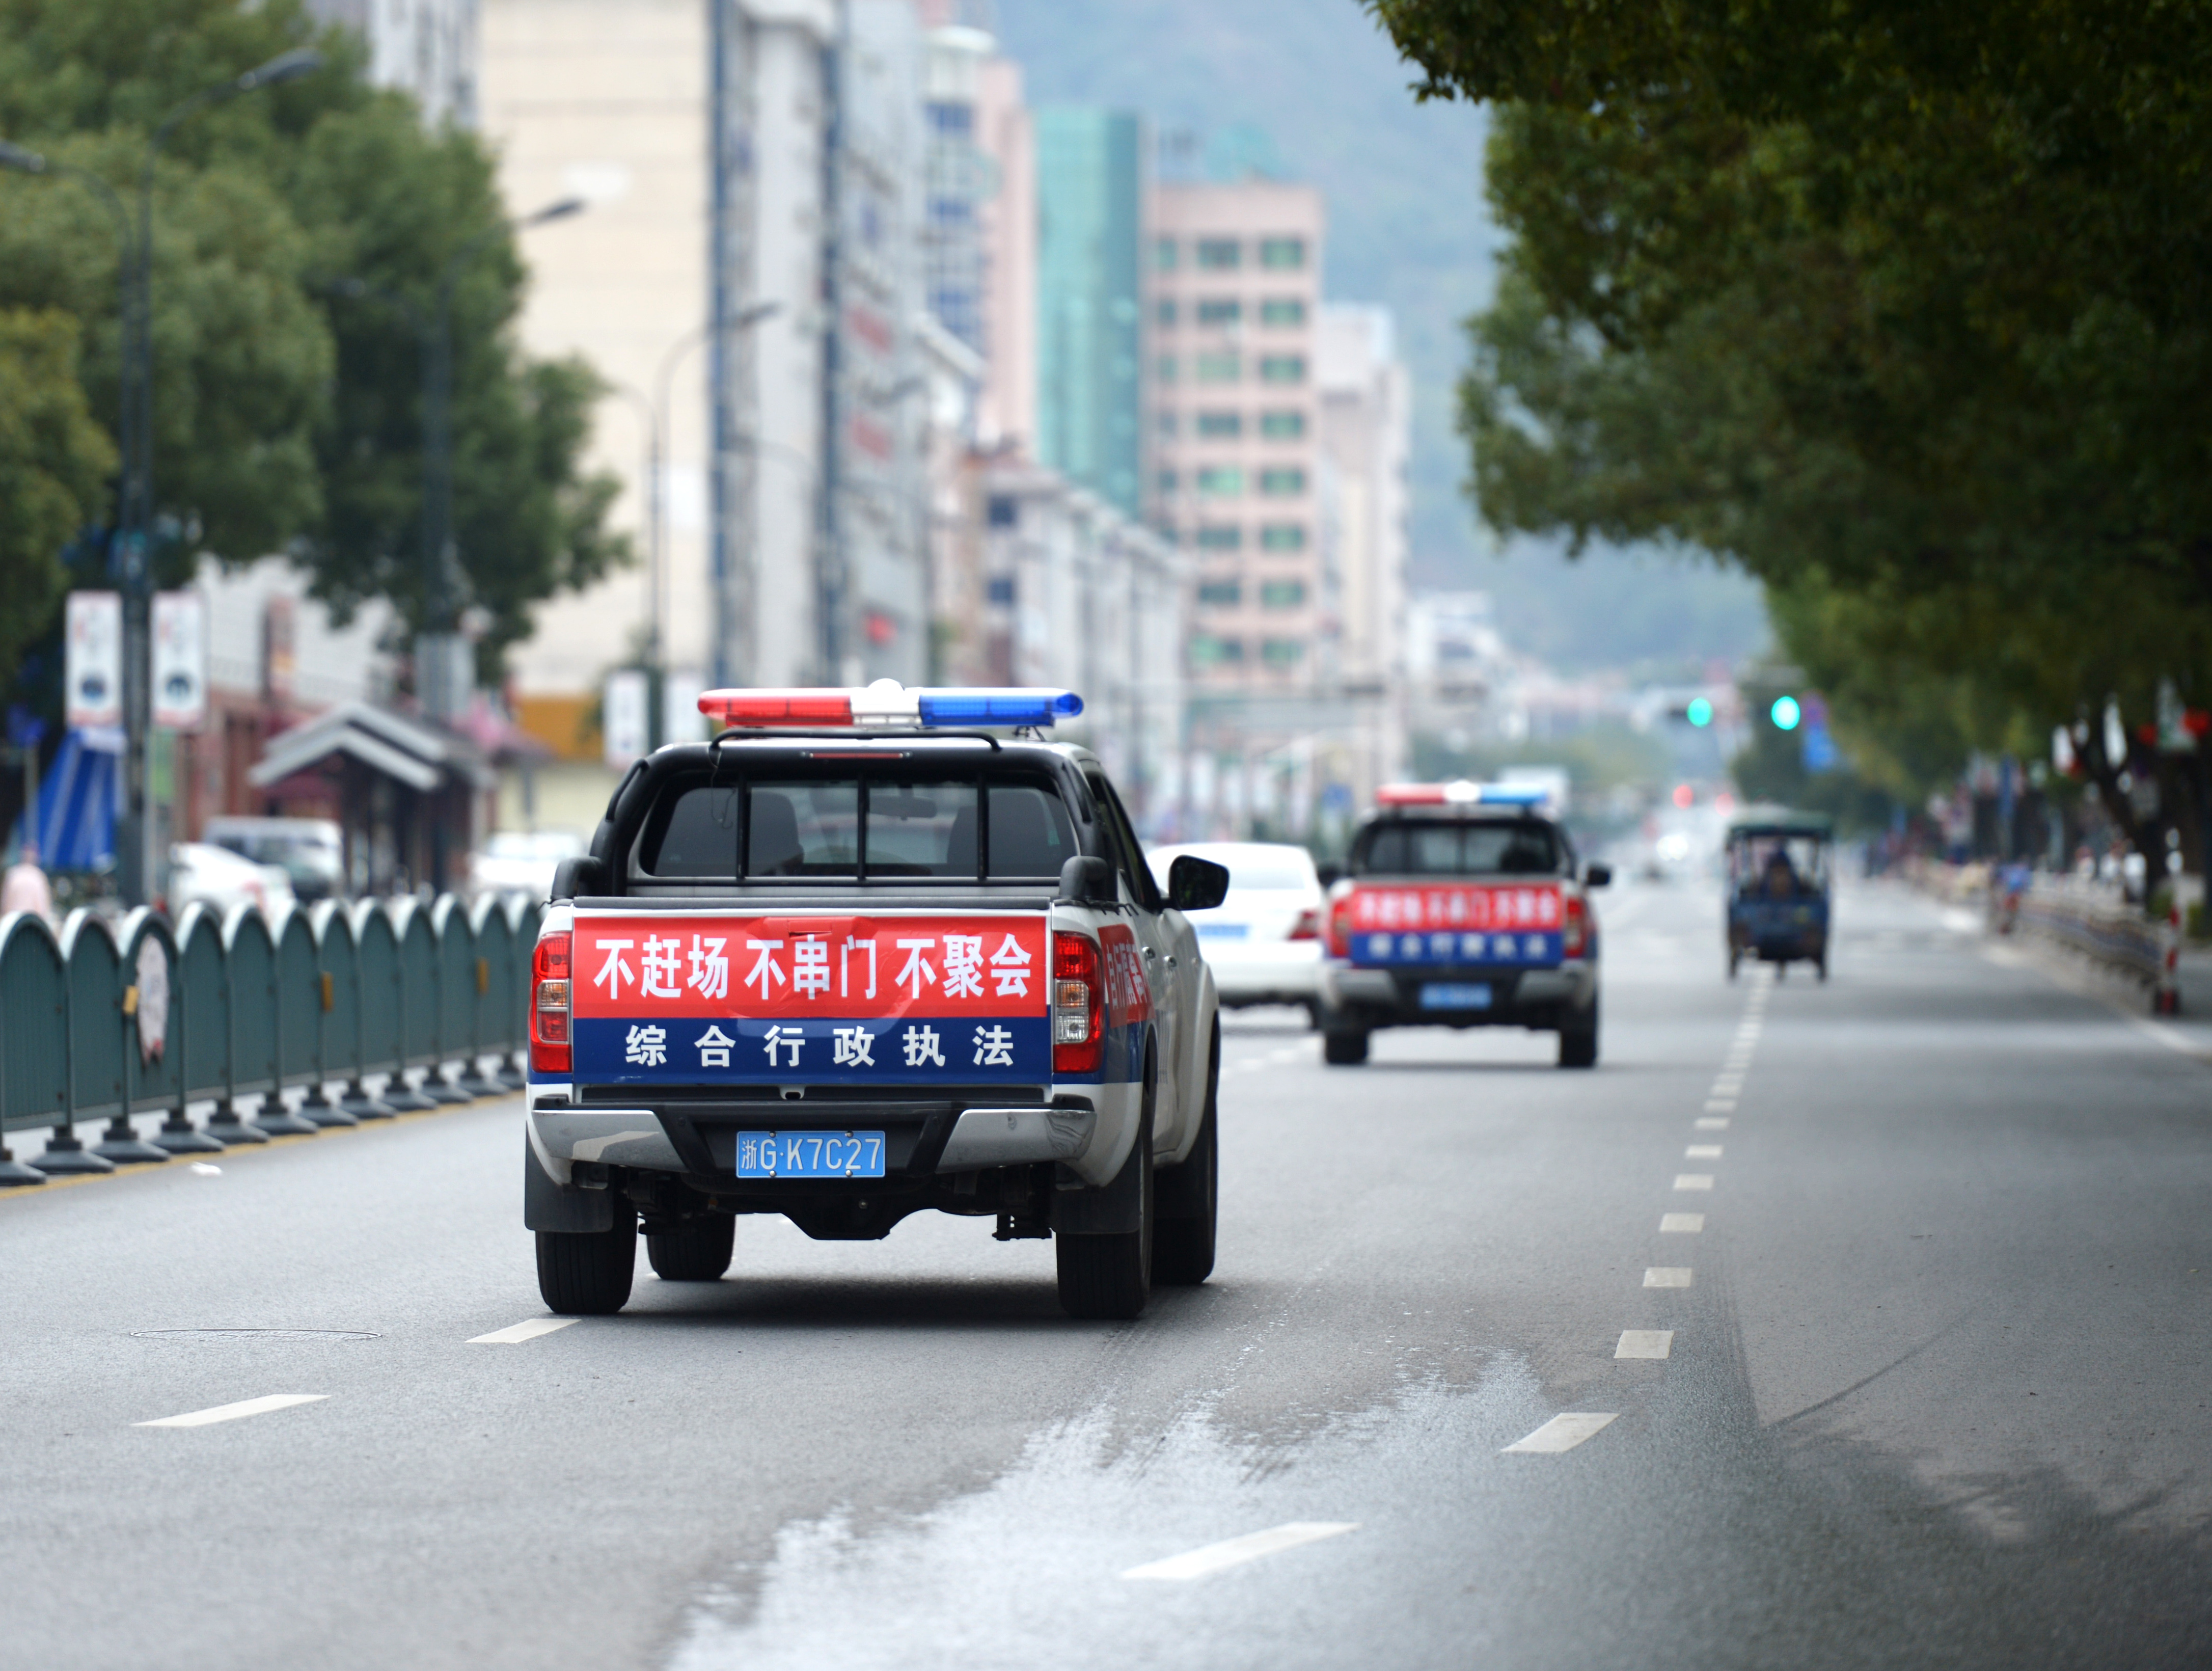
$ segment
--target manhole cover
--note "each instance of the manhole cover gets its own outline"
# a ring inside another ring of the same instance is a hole
[[[374,1339],[381,1337],[374,1332],[322,1329],[288,1329],[219,1328],[212,1329],[155,1329],[132,1332],[134,1338],[163,1340],[197,1341],[268,1340],[288,1341],[339,1341]]]

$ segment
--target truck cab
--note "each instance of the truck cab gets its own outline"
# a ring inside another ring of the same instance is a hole
[[[1546,812],[1546,793],[1523,786],[1458,784],[1389,785],[1378,791],[1376,808],[1353,835],[1346,875],[1333,884],[1327,909],[1323,1022],[1325,1060],[1336,1066],[1364,1064],[1374,1030],[1409,1025],[1510,1026],[1557,1032],[1561,1067],[1591,1068],[1598,1059],[1600,932],[1589,892],[1610,882],[1609,868],[1581,861],[1566,831]]]
[[[725,728],[709,742],[667,747],[636,764],[613,796],[586,854],[561,865],[536,952],[524,1203],[546,1303],[559,1313],[611,1312],[628,1301],[639,1232],[664,1280],[718,1280],[732,1262],[738,1217],[778,1213],[817,1240],[875,1240],[920,1210],[993,1220],[998,1239],[1052,1237],[1062,1304],[1079,1316],[1135,1316],[1154,1283],[1202,1282],[1213,1263],[1218,1002],[1187,913],[1219,903],[1228,882],[1220,866],[1184,860],[1159,887],[1098,759],[1042,733],[1082,704],[1067,692],[914,692],[882,683],[860,691],[709,692],[700,707]]]

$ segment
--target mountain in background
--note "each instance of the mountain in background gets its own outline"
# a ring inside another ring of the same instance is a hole
[[[1228,158],[1318,185],[1327,195],[1331,222],[1324,283],[1333,300],[1382,302],[1393,309],[1413,388],[1409,580],[1416,589],[1486,589],[1496,595],[1499,623],[1516,643],[1568,669],[1745,656],[1764,647],[1767,627],[1756,585],[1697,560],[1601,552],[1570,564],[1553,543],[1517,541],[1502,559],[1462,495],[1465,446],[1452,426],[1455,383],[1465,354],[1461,320],[1488,302],[1500,238],[1482,197],[1483,113],[1462,104],[1416,104],[1407,88],[1413,75],[1356,0],[996,0],[996,30],[1008,53],[1024,64],[1030,101],[1088,103],[1139,110],[1170,143],[1189,135],[1188,151],[1217,166]]]

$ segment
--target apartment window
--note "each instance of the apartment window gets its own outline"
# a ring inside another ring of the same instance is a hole
[[[1193,357],[1195,381],[1211,383],[1233,382],[1240,379],[1242,368],[1241,357],[1235,351],[1201,353]]]
[[[1301,468],[1267,468],[1259,473],[1258,486],[1261,494],[1272,496],[1294,496],[1305,492],[1307,481],[1306,473]]]
[[[1304,413],[1295,411],[1271,411],[1261,413],[1259,422],[1260,432],[1263,438],[1273,440],[1294,440],[1304,437],[1308,429]]]
[[[1196,490],[1200,496],[1218,497],[1241,495],[1244,490],[1244,472],[1241,467],[1231,466],[1216,466],[1199,469],[1195,473]]]
[[[1240,265],[1241,247],[1237,240],[1212,238],[1197,240],[1195,249],[1197,266],[1202,270],[1218,271],[1236,270]]]
[[[1157,491],[1164,496],[1175,494],[1178,490],[1178,474],[1174,469],[1162,469],[1157,473]]]
[[[1178,250],[1176,240],[1170,237],[1158,237],[1154,241],[1154,262],[1156,270],[1163,271],[1173,271],[1176,268]]]
[[[1156,325],[1161,328],[1172,328],[1177,324],[1177,302],[1172,299],[1161,299],[1157,301],[1155,309]]]
[[[1233,298],[1211,298],[1200,300],[1197,304],[1197,320],[1201,326],[1224,326],[1237,323],[1242,317],[1241,302]]]
[[[1241,581],[1234,578],[1200,581],[1198,589],[1198,601],[1203,607],[1231,608],[1239,607],[1242,601]]]
[[[1196,530],[1195,543],[1200,548],[1212,551],[1233,551],[1240,549],[1243,544],[1241,526],[1232,524],[1200,524]]]
[[[1262,582],[1260,588],[1260,602],[1265,609],[1291,609],[1304,607],[1307,597],[1307,589],[1304,582],[1298,580],[1269,580]]]
[[[1261,240],[1258,258],[1262,267],[1275,270],[1296,270],[1304,268],[1306,264],[1306,241],[1298,237],[1278,237]]]
[[[1306,378],[1307,363],[1304,357],[1293,355],[1263,356],[1259,362],[1259,374],[1263,381],[1278,384],[1302,383]]]
[[[1261,647],[1261,659],[1270,668],[1283,669],[1297,667],[1304,658],[1306,647],[1303,639],[1272,637],[1263,641]]]
[[[988,502],[988,525],[994,528],[1012,528],[1018,525],[1018,501],[1012,495],[994,495]]]
[[[988,603],[997,606],[1011,606],[1017,601],[1017,584],[1015,576],[1007,575],[989,577],[987,584]]]
[[[1303,326],[1306,322],[1307,310],[1304,301],[1294,298],[1274,298],[1262,301],[1260,306],[1260,321],[1264,326],[1282,327]]]
[[[1163,384],[1171,384],[1176,381],[1177,365],[1176,356],[1164,355],[1158,357],[1155,369],[1157,381]]]
[[[1194,665],[1202,668],[1226,664],[1242,663],[1243,658],[1243,645],[1241,640],[1231,637],[1221,637],[1208,634],[1194,634],[1191,638],[1189,654]]]
[[[1308,537],[1306,529],[1302,524],[1264,524],[1260,532],[1260,546],[1263,551],[1273,552],[1288,552],[1303,551],[1306,547]]]
[[[1155,413],[1156,433],[1163,438],[1174,438],[1178,433],[1179,427],[1177,413],[1171,409],[1161,409]]]
[[[1235,411],[1200,411],[1196,416],[1196,432],[1201,438],[1231,439],[1238,437],[1242,432],[1242,415]]]

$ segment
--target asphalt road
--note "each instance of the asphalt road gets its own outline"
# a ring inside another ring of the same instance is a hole
[[[1234,1018],[1224,1058],[1222,1261],[1212,1283],[1164,1296],[1134,1326],[1073,1323],[1056,1310],[1047,1244],[994,1244],[986,1222],[912,1218],[883,1244],[812,1244],[779,1221],[743,1222],[732,1275],[714,1286],[640,1281],[629,1311],[505,1345],[470,1342],[541,1314],[518,1198],[518,1105],[498,1102],[132,1174],[0,1198],[0,1665],[46,1668],[826,1667],[2200,1667],[2212,1662],[2212,1043],[2193,1028],[2156,1029],[1981,941],[1966,919],[1887,887],[1847,894],[1833,980],[1723,979],[1713,894],[1653,886],[1609,898],[1604,1060],[1594,1074],[1555,1070],[1549,1038],[1498,1033],[1383,1034],[1365,1069],[1323,1069],[1314,1038],[1260,1015]],[[198,1428],[137,1424],[281,1394],[317,1400]],[[1289,1527],[1213,1561],[1174,1558]]]

